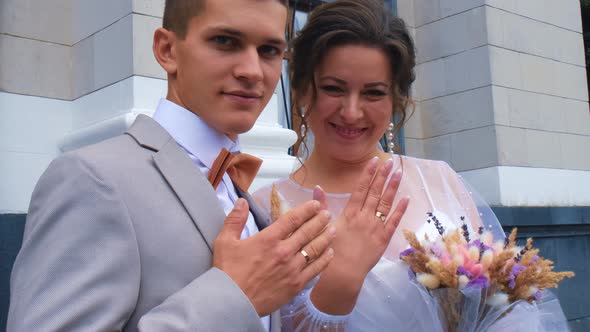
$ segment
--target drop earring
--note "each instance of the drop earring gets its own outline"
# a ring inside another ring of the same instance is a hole
[[[300,108],[301,120],[301,124],[299,130],[300,137],[305,137],[307,132],[307,127],[306,123],[304,119],[305,115],[304,110],[306,109],[303,107]]]
[[[394,126],[393,122],[390,122],[386,131],[386,140],[388,151],[389,152],[393,154],[394,152],[395,145],[394,140],[394,136],[393,129],[394,131]]]

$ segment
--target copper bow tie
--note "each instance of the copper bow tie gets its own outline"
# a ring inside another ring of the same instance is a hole
[[[208,179],[212,186],[216,189],[222,179],[223,175],[227,172],[235,186],[239,188],[241,191],[246,192],[254,179],[262,163],[262,160],[254,156],[245,153],[233,154],[225,148],[223,148],[214,162],[209,172]]]

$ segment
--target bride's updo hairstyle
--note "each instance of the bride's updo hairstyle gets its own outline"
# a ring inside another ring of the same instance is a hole
[[[301,97],[310,92],[308,101],[313,104],[317,97],[317,89],[314,78],[314,73],[329,50],[337,46],[352,45],[360,45],[383,50],[389,59],[392,79],[391,90],[393,102],[392,116],[396,112],[397,118],[394,133],[398,132],[405,122],[408,108],[414,105],[409,95],[411,85],[415,79],[414,69],[415,65],[415,53],[414,44],[403,20],[395,16],[386,8],[381,0],[339,0],[321,5],[309,15],[306,25],[298,34],[291,46],[291,60],[289,64],[289,69],[295,110],[302,120],[302,124],[307,127],[306,119],[312,105],[301,105]],[[298,141],[307,149],[304,142],[305,136],[305,131]]]

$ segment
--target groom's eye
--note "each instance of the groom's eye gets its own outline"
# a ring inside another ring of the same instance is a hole
[[[238,46],[238,42],[235,38],[227,36],[221,35],[217,36],[215,36],[210,40],[218,47],[225,50],[230,50],[235,48]]]
[[[267,57],[271,57],[282,56],[282,53],[280,49],[274,46],[270,45],[264,45],[260,47],[259,46],[259,51],[262,56]]]

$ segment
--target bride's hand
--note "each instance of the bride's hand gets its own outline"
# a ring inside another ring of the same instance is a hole
[[[372,160],[363,172],[361,177],[348,203],[340,216],[336,219],[335,224],[337,231],[337,237],[333,243],[335,254],[338,259],[335,263],[342,264],[343,273],[355,273],[364,280],[365,275],[373,268],[383,254],[409,203],[409,198],[402,198],[391,214],[392,205],[401,180],[400,170],[393,174],[388,184],[385,183],[394,163],[390,159],[380,166],[377,160]]]
[[[399,171],[394,174],[387,185],[386,180],[394,164],[390,159],[383,165],[376,159],[372,159],[364,170],[358,183],[348,203],[339,217],[335,220],[336,232],[336,237],[333,242],[334,258],[323,273],[311,294],[312,302],[322,311],[331,314],[340,315],[349,313],[353,308],[367,273],[374,267],[383,254],[409,203],[408,197],[401,199],[391,214],[392,206],[402,175]]]

